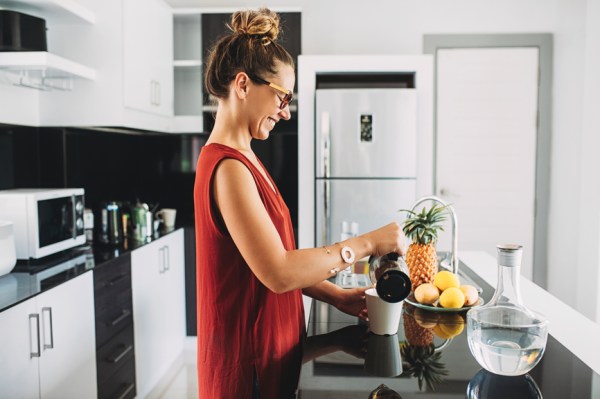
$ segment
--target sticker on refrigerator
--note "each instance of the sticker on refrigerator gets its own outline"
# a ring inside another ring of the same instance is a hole
[[[360,116],[360,142],[372,142],[372,120],[373,118],[371,114],[364,114]]]

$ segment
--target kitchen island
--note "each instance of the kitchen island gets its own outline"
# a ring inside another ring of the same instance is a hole
[[[306,357],[300,375],[298,398],[367,398],[379,385],[384,384],[405,398],[465,398],[467,390],[483,392],[491,387],[498,396],[507,398],[540,397],[547,399],[600,399],[600,350],[597,345],[600,335],[600,325],[589,320],[533,283],[522,277],[521,288],[524,304],[549,318],[549,335],[545,353],[541,361],[528,375],[521,377],[498,377],[483,371],[468,349],[465,313],[444,313],[424,311],[406,304],[397,336],[398,346],[391,345],[389,338],[382,338],[368,333],[366,324],[322,302],[313,301],[308,327]],[[491,299],[496,281],[497,268],[495,258],[485,252],[466,252],[460,254],[460,269],[482,288],[482,296],[486,303]],[[422,342],[408,344],[405,332],[407,328],[420,333]],[[417,376],[422,362],[436,360],[438,364],[421,374],[421,388]],[[413,347],[426,344],[428,337],[433,336],[432,351],[416,350]],[[390,354],[405,346],[401,359],[391,359]]]

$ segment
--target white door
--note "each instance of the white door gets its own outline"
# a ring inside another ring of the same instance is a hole
[[[440,49],[437,53],[437,148],[436,183],[437,195],[452,204],[458,214],[458,250],[482,250],[495,255],[495,245],[502,243],[517,243],[524,246],[522,275],[532,278],[533,239],[534,234],[536,141],[538,105],[538,85],[539,55],[536,47],[476,48]],[[450,250],[450,227],[440,236],[439,249]]]
[[[172,366],[178,356],[182,353],[185,336],[184,247],[183,229],[181,229],[132,252],[132,298],[133,302],[136,379],[138,397],[144,397],[149,393]]]
[[[36,297],[26,301],[0,313],[0,398],[30,399],[39,397],[39,373],[38,369],[39,349],[40,345],[38,339],[39,318],[36,311]]]
[[[92,272],[88,272],[38,296],[37,301],[41,327],[40,331],[42,352],[39,365],[40,373],[40,387],[41,397],[47,399],[62,399],[95,398],[97,394],[96,371],[96,359],[93,276]]]

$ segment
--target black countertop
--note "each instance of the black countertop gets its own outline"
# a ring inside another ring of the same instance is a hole
[[[0,277],[0,312],[16,305],[88,271],[101,267],[109,261],[150,243],[177,230],[171,229],[169,230],[159,230],[153,239],[145,241],[138,241],[127,238],[120,246],[113,246],[98,244],[85,244],[38,260],[19,260],[11,273]]]
[[[380,337],[367,332],[366,324],[354,317],[346,315],[329,305],[318,301],[313,301],[308,328],[308,338],[305,352],[308,356],[301,370],[298,398],[328,399],[343,398],[348,399],[357,398],[366,399],[379,385],[384,384],[401,396],[376,396],[390,398],[505,398],[584,399],[599,398],[598,387],[600,376],[585,364],[557,340],[549,334],[545,353],[540,363],[524,376],[514,377],[497,376],[482,370],[468,349],[465,313],[431,313],[405,304],[398,334],[391,337]],[[419,388],[418,378],[412,374],[411,365],[406,358],[401,357],[399,347],[406,344],[405,323],[414,329],[415,322],[421,327],[430,327],[434,335],[433,345],[438,348],[440,366],[447,373],[439,383],[434,382],[431,389],[424,380]],[[461,262],[460,267],[476,284],[483,288],[482,296],[487,303],[493,294],[493,288],[476,275]],[[595,343],[590,342],[590,350],[595,350]],[[458,334],[450,339],[441,339],[453,334]]]

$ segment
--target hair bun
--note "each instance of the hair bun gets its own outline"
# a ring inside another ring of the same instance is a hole
[[[276,40],[279,33],[279,16],[274,12],[267,8],[261,8],[258,10],[249,10],[237,11],[232,15],[229,27],[235,34],[247,35],[254,38],[260,39],[262,44],[266,45]]]

